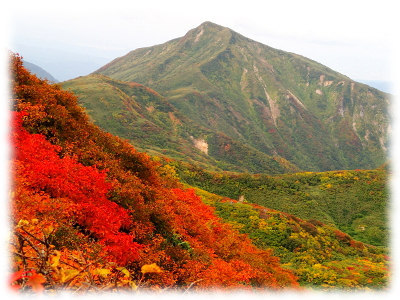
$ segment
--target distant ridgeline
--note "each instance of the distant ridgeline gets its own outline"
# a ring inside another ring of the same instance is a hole
[[[52,75],[42,68],[37,65],[24,60],[23,63],[23,64],[27,69],[38,77],[42,79],[45,79],[50,81],[51,82],[56,83],[59,81],[52,76]]]
[[[247,38],[227,28],[209,22],[205,22],[182,37],[156,46],[137,49],[109,63],[91,75],[64,82],[63,86],[77,94],[81,103],[95,122],[104,129],[127,139],[149,153],[163,155],[197,164],[211,170],[224,170],[257,173],[286,173],[300,170],[313,171],[348,169],[374,169],[386,162],[389,125],[388,111],[389,95],[369,86],[359,83],[316,62],[301,56],[272,48]]]

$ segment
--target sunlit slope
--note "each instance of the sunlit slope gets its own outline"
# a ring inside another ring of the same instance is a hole
[[[387,136],[389,124],[387,110],[389,95],[363,84],[358,83],[316,62],[301,56],[272,48],[247,38],[227,28],[206,21],[198,27],[191,30],[184,36],[156,46],[137,49],[113,61],[101,68],[97,72],[116,79],[141,83],[159,92],[181,113],[198,124],[213,131],[220,131],[236,141],[250,146],[269,155],[279,155],[304,170],[331,170],[336,169],[375,168],[386,161]],[[212,143],[212,138],[207,138],[208,144]],[[229,150],[229,142],[225,146]]]
[[[343,289],[366,288],[385,288],[389,276],[387,250],[359,242],[353,239],[348,235],[331,225],[326,224],[314,219],[302,219],[290,214],[267,208],[263,206],[241,202],[206,192],[197,188],[195,192],[200,195],[205,203],[215,207],[218,215],[231,224],[241,232],[248,234],[254,243],[261,248],[271,248],[281,260],[284,267],[292,270],[298,277],[301,285],[322,289],[339,288]]]
[[[245,172],[285,173],[298,170],[298,168],[278,155],[268,155],[247,144],[234,140],[223,133],[205,127],[191,120],[155,91],[138,83],[117,81],[102,75],[89,75],[61,83],[63,87],[73,92],[78,96],[80,104],[84,107],[91,118],[98,126],[111,133],[127,139],[139,149],[153,155],[165,155],[172,158],[197,164],[211,170],[227,170]]]
[[[211,173],[197,167],[186,165],[174,164],[182,181],[210,192],[235,199],[241,198],[250,203],[258,204],[269,208],[292,214],[303,219],[315,219],[325,223],[334,225],[354,238],[365,243],[381,246],[387,246],[389,237],[388,208],[389,197],[388,190],[388,175],[386,170],[382,169],[320,172],[321,173],[308,172],[273,176],[263,175],[234,174],[224,173]]]

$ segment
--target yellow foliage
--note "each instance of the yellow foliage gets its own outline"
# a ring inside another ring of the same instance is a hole
[[[314,264],[313,267],[313,268],[320,269],[327,269],[329,268],[321,264],[317,263],[318,264]]]
[[[103,277],[107,277],[111,272],[109,269],[101,268],[97,268],[99,269],[95,269],[93,272],[94,275],[98,275]]]
[[[17,225],[17,227],[22,227],[28,225],[29,225],[29,221],[23,219],[19,220],[19,221]]]
[[[134,283],[136,282],[130,281],[129,282],[129,286],[130,286],[132,290],[135,290],[139,287]]]
[[[46,226],[43,230],[44,234],[49,235],[53,232],[55,228],[54,227],[53,225],[48,225],[50,226]]]
[[[234,221],[230,221],[232,222],[228,222],[232,227],[233,228],[236,230],[240,231],[244,226],[245,228],[245,225]]]
[[[142,266],[141,271],[143,274],[150,273],[161,273],[162,271],[162,269],[154,263],[153,264],[149,264],[145,265]]]
[[[80,273],[78,272],[80,271],[73,269],[61,269],[60,274],[60,281],[63,283],[68,281],[73,278]]]
[[[257,221],[260,219],[256,216],[251,216],[248,218],[252,221]]]
[[[120,271],[126,276],[124,277],[130,277],[130,272],[124,267],[120,267],[116,269]]]
[[[51,257],[51,266],[52,268],[56,268],[59,264],[61,255],[61,252],[57,250],[54,251],[55,255]]]
[[[124,274],[124,277],[119,279],[120,281],[119,286],[129,286],[132,290],[136,290],[138,287],[134,281],[130,280],[130,272],[124,267],[118,267],[117,270]]]
[[[261,219],[258,224],[259,229],[261,230],[265,230],[268,226],[268,224],[265,220]]]
[[[309,235],[308,234],[304,232],[300,232],[299,235],[301,238],[305,238]]]

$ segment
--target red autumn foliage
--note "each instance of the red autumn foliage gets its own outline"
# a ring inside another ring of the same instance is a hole
[[[347,234],[341,231],[337,230],[334,231],[336,232],[334,232],[337,239],[342,242],[348,245],[350,245],[351,241],[352,241],[351,237]]]
[[[101,247],[107,255],[101,257],[129,269],[133,279],[154,287],[176,286],[203,287],[231,287],[248,286],[278,288],[298,285],[294,275],[280,266],[279,260],[268,251],[256,248],[245,235],[240,234],[219,219],[211,208],[203,203],[193,190],[185,190],[176,182],[158,173],[158,164],[145,154],[137,152],[129,143],[102,131],[90,122],[83,110],[79,107],[75,96],[30,74],[23,66],[19,56],[14,56],[12,60],[14,103],[16,114],[13,132],[13,143],[15,147],[13,216],[16,223],[22,219],[38,219],[60,228],[64,226],[84,237],[82,247]],[[142,265],[157,263],[163,271],[158,273],[141,274]],[[63,246],[64,235],[60,233],[56,246],[67,256],[69,250]]]
[[[357,249],[361,250],[365,248],[364,244],[361,242],[353,240],[350,241],[350,246]]]
[[[272,288],[276,288],[289,285],[295,285],[295,277],[289,272],[281,268],[278,259],[272,256],[270,251],[261,250],[252,245],[248,237],[233,230],[226,224],[221,223],[221,220],[214,214],[214,210],[210,207],[205,205],[193,190],[172,189],[178,200],[174,202],[173,209],[170,214],[175,223],[175,228],[189,243],[193,250],[199,257],[211,261],[201,268],[198,264],[196,269],[195,267],[196,276],[203,276],[203,281],[199,284],[207,286],[228,286],[233,287],[248,284],[256,286],[267,286]],[[218,280],[213,277],[220,276]],[[195,278],[190,277],[192,281]]]
[[[36,292],[42,292],[44,289],[43,284],[46,280],[41,274],[37,274],[35,270],[30,270],[32,271],[19,271],[14,273],[9,279],[11,287],[13,290],[17,290],[21,288],[21,286],[15,282],[22,279],[27,278],[26,285],[31,287],[32,290]]]
[[[42,197],[45,193],[48,198],[59,199],[67,199],[66,206],[73,207],[74,217],[70,211],[69,216],[79,225],[92,233],[106,249],[114,259],[124,264],[137,258],[140,245],[132,242],[133,236],[119,231],[122,227],[127,228],[132,224],[128,211],[107,199],[106,195],[112,185],[105,181],[105,172],[99,172],[95,167],[83,166],[72,157],[59,158],[58,154],[60,147],[50,144],[42,135],[29,133],[21,127],[23,113],[16,113],[14,117],[12,142],[15,147],[14,157],[15,161],[15,176],[19,180],[23,178],[25,183],[24,188],[33,192],[40,192]],[[46,213],[47,207],[40,207],[42,203],[34,203],[37,213],[30,216],[25,215],[24,218],[37,218]],[[24,208],[17,205],[15,210],[20,211]],[[16,204],[20,203],[17,197]],[[61,210],[58,214],[64,214]]]

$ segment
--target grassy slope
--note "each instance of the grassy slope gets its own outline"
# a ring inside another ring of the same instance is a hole
[[[89,76],[81,77],[62,83],[63,87],[72,91],[79,97],[79,101],[97,125],[111,133],[127,139],[139,149],[154,155],[166,155],[172,158],[191,162],[212,170],[226,170],[246,172],[254,172],[281,173],[299,170],[296,167],[278,156],[270,156],[242,143],[233,140],[221,132],[212,131],[194,122],[187,118],[156,92],[142,85],[136,83],[113,80],[103,75],[91,75]],[[208,142],[208,155],[200,151],[194,146],[194,139],[202,139]]]
[[[385,147],[387,141],[386,134],[389,121],[386,110],[388,102],[388,95],[362,84],[357,83],[346,77],[316,62],[297,55],[274,49],[246,38],[227,28],[207,22],[190,31],[183,37],[157,46],[137,49],[99,69],[98,72],[120,80],[135,81],[146,85],[165,95],[168,101],[184,115],[206,128],[219,131],[241,143],[249,145],[269,155],[278,154],[303,169],[316,171],[321,170],[367,168],[375,168],[386,160]]]
[[[295,215],[305,219],[316,219],[325,223],[333,225],[360,241],[379,246],[387,246],[389,233],[388,232],[387,205],[388,201],[387,180],[387,173],[384,169],[370,170],[334,171],[317,173],[309,172],[274,176],[220,173],[211,173],[197,167],[179,164],[175,166],[182,181],[210,192],[235,199],[242,195],[246,201]]]

